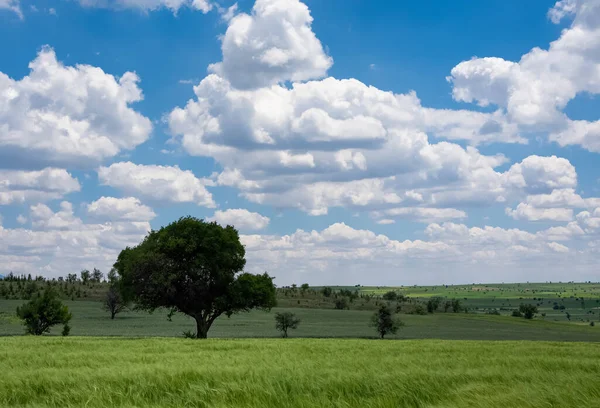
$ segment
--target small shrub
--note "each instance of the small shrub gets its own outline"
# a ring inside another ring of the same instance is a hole
[[[398,295],[397,294],[395,291],[388,291],[381,297],[385,300],[389,301],[393,301],[397,300]]]
[[[372,317],[371,326],[375,327],[381,339],[383,339],[385,335],[390,334],[395,334],[400,327],[404,326],[404,323],[399,320],[394,319],[392,312],[388,306],[382,305],[379,309]]]
[[[335,301],[335,309],[340,310],[348,309],[349,308],[347,299],[344,297],[342,298],[340,298]]]
[[[68,336],[70,333],[71,328],[70,325],[66,324],[65,324],[61,333],[62,336]]]
[[[512,312],[511,316],[516,317],[523,317],[523,314],[519,311],[521,310],[516,309]]]
[[[186,330],[182,332],[183,337],[187,339],[196,339],[196,333],[190,330]]]
[[[590,324],[590,326],[594,327],[595,326],[595,322],[593,321],[591,321]]]
[[[275,328],[281,332],[283,338],[288,338],[288,330],[297,328],[301,321],[296,315],[290,312],[284,312],[282,313],[276,313],[275,318],[276,323]]]

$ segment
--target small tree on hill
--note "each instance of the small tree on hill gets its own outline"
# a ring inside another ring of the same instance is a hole
[[[383,339],[385,335],[390,334],[395,334],[400,327],[404,326],[404,323],[398,320],[394,319],[393,314],[390,308],[384,305],[382,305],[379,309],[372,317],[371,326],[376,329],[381,339]]]
[[[309,289],[309,284],[307,283],[303,283],[300,288],[301,289],[302,295],[304,295],[306,291],[310,290]]]
[[[458,313],[462,311],[463,309],[461,302],[459,299],[452,299],[452,307],[453,313]]]
[[[538,310],[536,306],[531,304],[520,304],[519,309],[525,319],[532,319],[537,312],[538,314]]]
[[[329,287],[325,287],[322,289],[322,293],[324,297],[330,297],[332,294],[332,289]]]
[[[50,331],[51,327],[60,324],[64,324],[63,335],[68,335],[70,328],[68,324],[72,316],[69,312],[67,306],[63,305],[56,292],[51,287],[47,287],[42,295],[37,296],[30,301],[17,308],[17,316],[24,321],[26,332],[33,335],[41,335]]]
[[[427,312],[430,313],[434,313],[438,308],[441,302],[441,299],[438,297],[434,297],[430,299],[429,299],[426,306],[427,306]]]
[[[335,302],[335,309],[342,310],[347,309],[349,308],[348,301],[345,297],[344,297],[337,299]]]
[[[91,277],[91,274],[89,270],[82,270],[80,273],[81,280],[84,285],[87,284]]]
[[[99,269],[95,268],[94,267],[92,274],[91,272],[91,276],[90,280],[97,283],[101,282],[104,277],[104,275]]]
[[[385,300],[389,301],[393,301],[397,300],[398,296],[398,294],[394,291],[388,291],[381,297]]]
[[[208,223],[193,217],[185,217],[158,230],[151,231],[141,244],[133,248],[127,248],[121,252],[114,266],[120,276],[120,285],[125,299],[135,301],[137,308],[151,311],[163,307],[171,309],[171,313],[180,312],[195,318],[196,324],[196,338],[207,338],[207,334],[214,321],[223,314],[229,316],[238,312],[248,311],[255,308],[268,310],[276,304],[276,290],[271,277],[267,274],[257,275],[241,272],[245,265],[245,250],[239,239],[238,231],[232,226],[223,227],[215,222]]]
[[[284,312],[282,313],[276,313],[275,318],[276,324],[275,328],[281,332],[283,338],[288,338],[288,329],[296,329],[301,321],[296,315],[290,312]]]
[[[123,298],[118,288],[113,285],[109,289],[105,297],[103,306],[105,310],[111,314],[111,319],[114,319],[116,315],[126,309],[128,305]]]

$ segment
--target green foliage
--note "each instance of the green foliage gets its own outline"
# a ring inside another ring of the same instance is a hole
[[[332,289],[329,287],[324,287],[322,290],[322,292],[323,296],[329,298],[332,294]]]
[[[537,312],[538,314],[538,310],[536,306],[531,304],[525,304],[521,303],[519,307],[519,310],[523,317],[527,319],[532,319]]]
[[[428,314],[429,313],[433,313],[437,310],[440,305],[442,301],[442,299],[438,297],[431,297],[433,298],[429,299],[426,305]]]
[[[389,307],[382,305],[379,309],[372,317],[371,326],[375,328],[379,335],[382,340],[386,334],[395,334],[404,323],[394,318],[393,313]]]
[[[91,277],[91,274],[89,270],[82,270],[80,273],[81,280],[84,285],[88,283]]]
[[[458,299],[452,299],[452,307],[453,313],[459,313],[464,310],[460,300]]]
[[[420,303],[418,303],[413,306],[412,310],[409,311],[409,314],[424,315],[428,314],[427,313],[427,311],[425,307]]]
[[[294,313],[288,312],[284,312],[280,313],[275,314],[276,329],[280,331],[283,338],[288,338],[288,330],[293,329],[297,329],[301,321]]]
[[[340,298],[336,300],[334,305],[335,307],[335,309],[340,310],[348,309],[349,307],[349,306],[347,298],[343,297]]]
[[[385,293],[384,294],[382,297],[384,300],[391,301],[396,301],[398,297],[398,296],[397,292],[393,291],[389,291]]]
[[[513,310],[511,316],[514,317],[519,317],[519,318],[523,317],[523,316],[522,312],[518,309],[514,309],[516,310]]]
[[[26,332],[33,335],[41,335],[50,331],[51,327],[60,324],[64,324],[67,335],[70,329],[66,329],[72,317],[68,310],[67,306],[63,305],[54,290],[47,288],[41,296],[37,296],[30,301],[17,308],[17,316],[24,321]]]
[[[186,330],[182,332],[183,337],[187,339],[195,339],[197,338],[196,333],[190,330]]]
[[[103,308],[110,313],[112,319],[114,319],[117,314],[120,313],[128,307],[128,302],[126,302],[120,292],[119,288],[115,285],[110,286],[107,292],[103,304]]]
[[[232,226],[223,227],[214,222],[208,223],[193,217],[184,217],[157,231],[151,231],[141,244],[133,248],[127,248],[121,252],[114,266],[120,276],[121,288],[126,300],[134,300],[138,308],[150,311],[163,307],[191,316],[196,320],[197,338],[206,338],[208,331],[216,318],[223,314],[230,316],[235,313],[256,308],[269,309],[276,305],[275,290],[271,277],[265,273],[264,275],[239,274],[245,266],[245,250],[239,239],[238,231]]]
[[[302,292],[306,292],[310,287],[308,283],[303,283],[300,288]]]

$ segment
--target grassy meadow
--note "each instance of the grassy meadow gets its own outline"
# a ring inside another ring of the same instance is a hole
[[[537,319],[530,321],[511,317],[469,313],[437,313],[423,316],[403,314],[397,315],[406,325],[392,338],[403,339],[500,340],[590,341],[600,341],[600,324],[592,327],[586,324],[574,324],[567,321],[554,322]],[[298,329],[290,332],[290,337],[325,338],[376,338],[376,332],[369,325],[372,310],[344,310],[301,308],[275,308],[271,312],[255,311],[235,315],[230,318],[223,316],[217,320],[209,333],[210,338],[238,338],[279,337],[274,325],[274,313],[284,311],[292,311],[302,320]],[[183,330],[194,330],[194,320],[179,314],[168,320],[166,311],[159,310],[152,314],[141,312],[124,312],[112,320],[98,301],[66,301],[73,315],[71,334],[75,336],[181,337]],[[10,314],[24,301],[0,301],[0,336],[22,335],[24,331],[22,323]],[[51,334],[60,335],[60,327],[56,326]]]
[[[541,342],[493,342],[425,340],[417,341],[382,341],[347,339],[247,339],[227,340],[143,339],[32,337],[14,337],[0,340],[0,406],[13,407],[215,407],[390,407],[500,408],[513,407],[562,407],[595,408],[600,406],[600,344]]]

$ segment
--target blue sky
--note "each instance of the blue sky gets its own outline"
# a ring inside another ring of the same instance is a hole
[[[600,244],[599,121],[600,65],[600,0],[535,1],[525,7],[517,0],[396,2],[352,0],[266,0],[233,2],[200,0],[0,0],[0,259],[3,273],[13,272],[56,276],[91,267],[109,268],[121,248],[138,243],[149,228],[158,228],[186,214],[236,225],[246,246],[249,271],[274,273],[279,285],[305,281],[314,284],[391,284],[569,280],[594,280]]]

